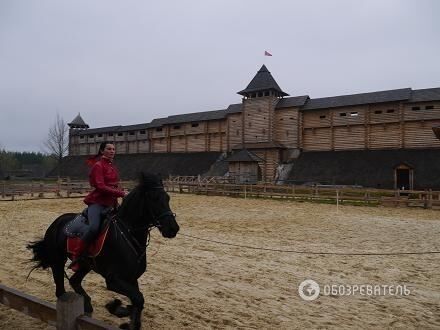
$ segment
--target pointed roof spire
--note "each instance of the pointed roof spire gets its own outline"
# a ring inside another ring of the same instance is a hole
[[[265,65],[263,64],[260,69],[246,88],[238,93],[239,95],[247,96],[251,93],[270,90],[274,90],[278,92],[280,96],[286,96],[290,95],[284,92],[283,92]]]
[[[71,123],[68,123],[68,126],[72,128],[89,128],[89,125],[85,123],[85,122],[82,118],[79,112],[78,115],[73,119]]]

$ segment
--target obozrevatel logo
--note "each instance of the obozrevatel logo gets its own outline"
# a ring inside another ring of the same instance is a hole
[[[320,288],[318,284],[318,283],[313,280],[308,279],[300,283],[298,290],[300,297],[304,300],[308,301],[312,301],[316,299],[319,296],[320,292]]]

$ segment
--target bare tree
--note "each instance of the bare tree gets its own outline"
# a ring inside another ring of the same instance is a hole
[[[67,155],[69,146],[69,129],[67,124],[61,116],[57,113],[55,121],[49,129],[48,136],[44,143],[45,148],[47,153],[51,155],[55,158],[57,162],[58,176],[60,176],[61,172],[62,158]]]

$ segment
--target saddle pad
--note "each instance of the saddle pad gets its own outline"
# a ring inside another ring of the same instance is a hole
[[[94,257],[98,256],[101,251],[107,235],[109,229],[109,225],[107,225],[103,231],[102,230],[95,241],[94,241],[88,246],[87,251],[88,256],[93,257]],[[68,237],[67,240],[67,251],[70,255],[74,250],[75,252],[75,247],[81,239],[77,237]]]
[[[65,226],[63,230],[65,235],[68,237],[76,238],[81,238],[87,233],[89,229],[89,225],[88,220],[83,214],[78,214],[74,219],[68,222]]]

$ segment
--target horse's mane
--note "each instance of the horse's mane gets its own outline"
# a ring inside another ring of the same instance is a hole
[[[118,214],[119,218],[125,222],[133,222],[146,215],[143,213],[145,212],[147,200],[146,196],[147,192],[158,188],[163,186],[162,180],[159,175],[148,173],[141,172],[138,181],[138,185],[125,196],[118,210]]]

